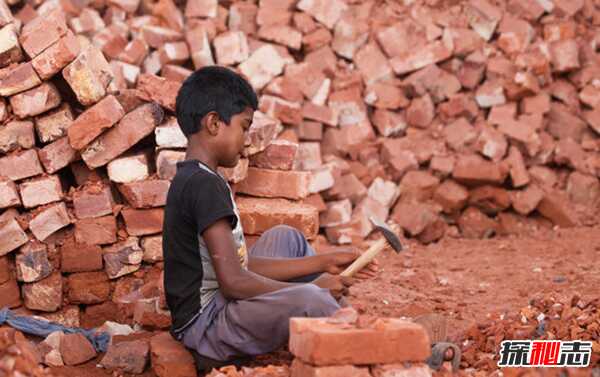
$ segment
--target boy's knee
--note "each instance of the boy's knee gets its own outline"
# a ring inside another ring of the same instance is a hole
[[[339,309],[340,307],[328,290],[319,287],[313,284],[304,284],[295,288],[292,299],[297,305],[300,310],[304,312],[307,317],[324,317],[329,316]]]
[[[268,230],[271,232],[286,235],[298,235],[299,231],[295,228],[288,225],[282,224],[275,226]]]

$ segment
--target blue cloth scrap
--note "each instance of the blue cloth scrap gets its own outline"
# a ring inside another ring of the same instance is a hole
[[[73,328],[64,326],[60,324],[27,316],[20,316],[16,315],[7,307],[0,310],[0,325],[5,323],[18,330],[28,334],[45,337],[56,331],[61,331],[67,334],[81,333],[91,342],[97,352],[106,352],[110,341],[110,334],[106,332],[102,332],[96,333],[95,329],[88,330],[80,328]]]

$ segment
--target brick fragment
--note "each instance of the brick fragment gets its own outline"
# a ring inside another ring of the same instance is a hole
[[[461,117],[444,128],[442,132],[445,138],[447,146],[456,151],[461,151],[468,145],[472,143],[476,140],[478,133],[470,123],[466,119]]]
[[[30,62],[10,66],[4,69],[0,70],[0,96],[4,96],[7,97],[33,88],[41,84],[41,81]]]
[[[298,144],[283,140],[274,140],[265,150],[250,157],[250,164],[258,168],[278,170],[291,170],[293,167],[297,156],[298,148]]]
[[[222,65],[232,65],[240,63],[249,58],[249,50],[246,35],[240,31],[230,31],[219,35],[213,40],[215,48],[217,64]]]
[[[149,50],[148,46],[144,40],[140,38],[134,38],[127,44],[123,50],[119,55],[117,59],[126,63],[132,64],[137,66],[141,65],[148,54]]]
[[[344,199],[337,201],[330,201],[326,203],[326,210],[319,214],[319,226],[324,227],[333,227],[348,223],[351,219],[352,213],[352,202],[348,199]]]
[[[248,175],[246,179],[238,184],[236,188],[238,192],[260,197],[274,198],[278,197],[296,200],[304,198],[309,195],[309,189],[308,191],[310,172],[287,171],[264,169],[250,167],[248,170]],[[260,182],[272,182],[272,184],[267,186],[260,184]]]
[[[138,79],[137,88],[139,97],[147,101],[154,101],[169,110],[174,111],[175,109],[175,100],[178,92],[181,86],[181,83],[168,80],[167,79],[150,74],[141,74]]]
[[[259,235],[274,226],[282,224],[288,225],[298,229],[309,239],[314,239],[318,231],[318,213],[314,206],[294,202],[283,199],[268,199],[258,198],[240,197],[235,200],[239,210],[242,223],[245,233],[252,235]]]
[[[266,26],[289,25],[292,15],[292,13],[286,8],[275,6],[259,6],[256,17],[256,23],[260,26]]]
[[[296,125],[302,121],[302,112],[300,104],[284,100],[280,98],[268,95],[264,95],[260,97],[259,106],[259,110],[271,117],[278,119],[282,122],[287,124]]]
[[[529,185],[523,190],[515,191],[511,192],[511,201],[513,209],[518,213],[524,216],[526,216],[536,209],[539,203],[544,196],[544,192],[540,188],[535,185]]]
[[[92,184],[83,187],[73,192],[72,197],[75,214],[78,219],[91,218],[99,217],[113,213],[112,208],[115,204],[115,203],[110,186],[102,184]]]
[[[35,129],[39,139],[43,143],[47,143],[55,141],[67,134],[67,130],[73,122],[73,115],[70,107],[67,103],[63,103],[60,107],[43,115],[39,116],[35,118]]]
[[[155,103],[150,103],[141,106],[124,116],[119,123],[103,134],[85,148],[82,152],[82,157],[86,164],[91,168],[95,168],[104,165],[127,150],[133,145],[151,133],[157,125],[161,123],[164,115],[163,110]]]
[[[196,17],[209,18],[216,18],[217,14],[218,0],[193,0],[186,3],[185,13],[185,17],[190,18]]]
[[[75,34],[88,34],[92,35],[101,30],[105,28],[105,24],[102,18],[97,10],[90,8],[86,8],[81,11],[78,17],[74,17],[69,20],[69,25]]]
[[[84,272],[101,270],[103,266],[102,257],[102,250],[99,246],[76,242],[74,237],[68,237],[60,248],[61,264],[61,272]]]
[[[162,150],[158,152],[156,159],[156,169],[159,178],[170,180],[175,176],[176,170],[176,163],[185,159],[185,152],[168,150]],[[118,179],[118,180],[110,179],[116,182],[132,181],[146,178],[148,175],[147,170],[144,170],[144,166],[148,166],[137,163],[135,165],[140,172],[141,173],[134,176],[134,179],[127,178],[127,180]],[[130,169],[125,171],[130,172]]]
[[[423,48],[415,49],[405,55],[393,57],[389,62],[394,72],[398,75],[406,74],[420,69],[432,64],[440,62],[449,58],[452,53],[452,49],[445,45],[444,42],[439,41],[435,41],[424,46]]]
[[[403,177],[399,185],[401,193],[401,200],[406,201],[417,200],[415,201],[423,202],[431,199],[440,182],[438,178],[425,171],[416,170],[407,172]]]
[[[33,148],[22,152],[16,152],[7,156],[0,158],[0,170],[4,176],[13,181],[19,180],[42,174],[43,170],[39,160],[37,152]]]
[[[47,145],[39,151],[39,159],[43,165],[47,173],[52,174],[65,167],[76,159],[78,155],[76,150],[73,149],[70,145],[67,137],[65,136]]]
[[[84,243],[90,245],[99,245],[113,243],[117,241],[117,227],[116,218],[111,215],[102,217],[81,219],[75,222],[75,239],[77,243]]]
[[[39,281],[50,275],[53,269],[48,259],[47,247],[44,243],[34,242],[21,247],[20,252],[16,255],[15,262],[15,269],[18,282],[19,281],[29,283]]]
[[[70,86],[73,91],[76,95],[79,102],[84,105],[91,105],[102,99],[106,94],[106,89],[113,78],[113,74],[109,64],[100,50],[91,45],[82,50],[78,57],[63,69],[63,76]]]
[[[104,255],[103,255],[105,271],[110,279],[115,279],[134,272],[140,269],[143,255],[143,251],[139,246],[137,237],[130,237],[125,241],[121,242],[104,249]]]
[[[188,46],[186,42],[181,41],[179,42],[169,42],[164,44],[158,49],[159,53],[159,58],[162,65],[169,64],[182,64],[190,58],[190,54]]]
[[[496,128],[486,126],[482,128],[476,143],[477,150],[484,156],[495,162],[499,162],[506,154],[508,146],[508,142],[503,134],[495,129]]]
[[[469,205],[479,208],[483,212],[489,215],[493,215],[508,208],[511,204],[510,194],[505,189],[488,185],[484,185],[471,190],[469,194]]]
[[[23,60],[23,53],[20,46],[16,29],[13,23],[7,25],[0,28],[0,67],[6,66],[12,63],[17,63]]]
[[[401,364],[397,364],[379,365],[371,367],[371,372],[373,377],[432,377],[432,372],[428,365],[421,363],[403,363]]]
[[[109,299],[110,287],[108,278],[105,272],[101,271],[102,272],[83,272],[70,274],[67,279],[68,291],[68,299],[71,304],[94,304],[101,303]]]
[[[589,203],[595,203],[600,196],[600,182],[596,177],[575,171],[570,174],[567,183],[566,190],[571,201],[576,204],[585,205],[589,205]]]
[[[333,38],[331,46],[336,53],[345,58],[352,60],[360,47],[364,45],[367,41],[369,33],[369,28],[368,19],[359,16],[353,12],[345,12],[338,21],[335,26]]]
[[[17,187],[11,180],[5,179],[0,179],[0,208],[3,209],[11,207],[20,206],[21,204],[21,200],[17,191]]]
[[[567,106],[561,103],[553,102],[548,116],[547,132],[549,133],[557,139],[563,139],[570,138],[580,143],[584,130],[586,129],[586,123],[577,116],[572,113]]]
[[[368,196],[373,199],[377,201],[385,207],[390,208],[394,204],[400,193],[399,189],[395,183],[391,181],[386,181],[379,177],[376,177],[373,181],[369,187],[368,192]]]
[[[388,79],[392,77],[392,70],[387,59],[383,53],[375,43],[367,44],[357,51],[354,61],[362,75],[365,85],[370,85],[376,82],[376,81]]]
[[[452,180],[446,180],[434,191],[433,199],[442,206],[444,212],[450,214],[461,210],[466,205],[469,195],[468,189]]]
[[[40,281],[32,283],[25,283],[22,287],[22,291],[25,307],[31,310],[38,310],[46,312],[53,312],[60,308],[62,304],[63,292],[63,285],[61,273],[56,271],[48,277]]]
[[[21,119],[31,116],[35,116],[54,108],[60,105],[61,99],[60,95],[55,85],[49,82],[45,82],[34,88],[10,97],[10,102],[14,114]]]
[[[72,32],[67,32],[64,36],[33,59],[32,62],[33,67],[42,80],[46,80],[52,77],[68,64],[74,60],[80,52],[80,45],[76,36]]]
[[[566,40],[551,43],[550,47],[551,61],[555,71],[562,72],[570,71],[580,67],[579,56],[579,48],[575,39],[570,39]]]
[[[255,22],[258,8],[255,4],[242,2],[244,3],[233,3],[229,9],[228,29],[234,31],[241,31],[248,35],[253,35],[256,31],[256,24]]]
[[[87,338],[82,333],[76,333],[72,334],[65,334],[61,337],[59,350],[65,364],[70,366],[84,363],[89,360],[93,359],[96,355],[96,352],[93,346]]]
[[[149,157],[147,153],[138,153],[121,157],[113,160],[107,165],[108,175],[111,181],[119,183],[127,183],[145,179],[149,177]],[[166,151],[160,151],[159,155],[163,152],[168,152]],[[160,169],[158,169],[160,175]]]
[[[29,224],[30,229],[35,237],[42,242],[52,234],[71,223],[65,204],[61,201],[60,203],[52,205],[44,209],[32,218]]]
[[[421,361],[427,358],[430,353],[429,338],[424,328],[416,323],[400,319],[377,319],[372,325],[360,328],[354,325],[334,323],[323,318],[291,318],[290,323],[290,350],[300,361],[318,366],[388,363],[411,361]]]
[[[143,25],[140,30],[140,37],[151,47],[157,49],[164,44],[168,42],[173,42],[182,40],[183,36],[181,32],[164,27],[152,25]]]
[[[569,201],[567,196],[556,190],[550,190],[545,192],[544,196],[539,203],[537,209],[540,214],[551,221],[556,225],[564,228],[577,226],[578,220],[577,216],[569,206]]]
[[[68,130],[69,142],[74,149],[82,149],[97,137],[115,124],[125,115],[124,109],[119,102],[114,96],[110,95],[101,100],[77,117]]]
[[[141,246],[143,250],[143,260],[148,263],[152,263],[159,262],[163,260],[162,235],[144,237],[141,242]]]
[[[286,91],[294,92],[299,89],[302,94],[314,104],[320,106],[324,105],[326,99],[329,93],[331,81],[317,65],[306,61],[300,63],[287,65],[285,69],[285,79],[281,85],[283,87],[279,90],[284,97]],[[289,100],[297,102],[302,99],[300,94],[299,98],[289,98]],[[269,85],[268,89],[272,89],[274,85]]]
[[[22,30],[19,40],[24,50],[30,58],[34,58],[47,48],[60,39],[67,31],[65,16],[62,9],[58,8],[37,17],[25,25]]]
[[[54,175],[38,178],[19,184],[19,190],[23,205],[26,208],[31,208],[61,200],[63,196],[61,183],[59,177]]]
[[[308,171],[318,169],[322,164],[320,143],[316,142],[303,142],[298,144],[298,149],[296,158],[294,161],[293,170]]]
[[[153,336],[150,340],[151,360],[152,367],[158,377],[196,377],[197,373],[193,357],[185,347],[181,343],[176,341],[169,333],[165,332]]]
[[[33,123],[29,121],[12,121],[7,123],[4,127],[0,127],[0,153],[7,153],[19,149],[27,149],[32,148],[35,144],[35,136],[33,130]]]
[[[10,279],[4,283],[0,284],[0,306],[5,307],[13,308],[21,306],[22,303],[21,298],[19,287],[15,279]]]
[[[297,3],[297,8],[307,13],[315,18],[319,22],[325,25],[327,28],[332,29],[343,13],[348,7],[345,2],[339,0],[335,0],[327,2],[316,0],[302,0]]]
[[[162,208],[150,209],[128,209],[130,208],[122,210],[121,215],[123,216],[128,234],[132,236],[138,236],[154,234],[162,231],[164,212]]]
[[[502,105],[506,103],[506,98],[504,93],[504,89],[502,85],[499,81],[488,80],[484,83],[478,88],[476,93],[475,98],[480,108],[488,108],[494,106]]]
[[[171,182],[167,180],[143,180],[145,181],[140,181],[122,184],[117,187],[128,203],[134,208],[147,208],[163,206],[166,204],[167,193]]]
[[[304,363],[296,358],[292,363],[291,370],[291,377],[335,377],[347,376],[366,377],[371,377],[368,367],[359,367],[351,365],[329,366],[317,367]]]
[[[460,155],[457,160],[452,174],[453,178],[468,185],[483,184],[487,183],[494,184],[500,184],[505,180],[507,173],[505,168],[484,159],[476,155]]]
[[[299,139],[302,141],[318,141],[322,140],[323,136],[323,124],[318,122],[308,121],[304,121],[299,125],[297,130]]]
[[[425,96],[413,99],[411,103],[406,112],[406,120],[409,125],[415,127],[422,128],[426,128],[430,125],[433,120],[435,116],[435,106],[432,101],[430,95],[425,95]]]
[[[497,232],[498,228],[497,222],[487,216],[480,210],[474,207],[467,207],[460,216],[457,221],[459,228],[463,237],[468,238],[479,239],[488,238]]]
[[[185,37],[190,49],[191,58],[195,69],[199,69],[205,66],[209,66],[215,64],[208,36],[208,32],[202,27],[198,27],[186,31]]]
[[[4,220],[0,222],[0,244],[0,256],[3,256],[23,245],[29,241],[29,239],[27,235],[16,220],[17,219],[12,219],[8,220]]]
[[[281,56],[274,46],[269,44],[265,44],[254,51],[247,60],[246,60],[239,65],[239,70],[248,78],[251,85],[257,90],[261,89],[276,76],[282,73],[285,64],[285,60]]]
[[[247,145],[243,155],[247,156],[252,155],[264,150],[271,142],[279,131],[281,125],[280,121],[269,116],[259,111],[255,111],[253,117],[252,125],[248,131],[248,138],[250,142],[249,146]]]
[[[139,374],[143,373],[149,357],[149,343],[145,340],[135,340],[131,341],[125,341],[115,344],[111,344],[99,365],[109,370],[114,369],[121,370],[128,373]]]
[[[378,109],[388,109],[395,110],[395,109],[408,107],[410,103],[404,92],[400,87],[383,82],[376,82],[366,88],[364,99],[366,103],[373,106]]]
[[[521,187],[526,185],[530,182],[530,178],[522,155],[519,149],[514,146],[511,146],[507,157],[507,161],[509,165],[510,170],[509,171],[513,187]]]

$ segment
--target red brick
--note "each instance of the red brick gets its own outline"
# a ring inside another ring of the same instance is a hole
[[[331,80],[326,76],[321,68],[317,64],[307,61],[295,64],[288,64],[285,69],[284,83],[294,89],[299,90],[308,99],[314,104],[320,106],[324,105],[330,90]],[[294,101],[301,101],[301,97]],[[285,91],[283,87],[280,91]]]
[[[21,306],[22,303],[21,298],[19,287],[15,279],[10,279],[0,285],[0,306],[5,307],[13,308]]]
[[[196,377],[197,373],[193,357],[185,347],[181,343],[177,341],[167,332],[164,332],[154,336],[150,340],[151,360],[152,368],[158,377]]]
[[[587,157],[586,152],[582,148],[580,144],[570,139],[564,139],[556,143],[554,154],[554,161],[559,164],[565,164],[574,169],[585,172],[588,172]]]
[[[2,284],[6,282],[13,277],[12,272],[14,268],[14,262],[11,261],[8,256],[3,256],[1,257],[0,258],[0,284]]]
[[[149,48],[145,41],[140,38],[134,38],[128,43],[118,57],[118,60],[131,64],[139,66],[141,65],[148,54]]]
[[[185,159],[185,152],[166,150],[162,150],[158,152],[156,159],[156,168],[159,178],[164,179],[171,180],[175,176],[176,170],[176,163]],[[110,179],[118,182],[121,180],[116,180],[112,178]],[[110,169],[111,164],[109,164]]]
[[[16,249],[29,241],[28,237],[19,224],[15,219],[6,220],[0,221],[0,256],[3,256]]]
[[[272,198],[284,198],[296,200],[304,198],[309,194],[308,188],[310,180],[310,173],[306,172],[273,170],[250,167],[248,170],[248,174],[247,178],[236,186],[236,191],[242,193],[254,196]],[[261,184],[261,182],[270,182],[273,184],[267,185]]]
[[[462,117],[444,127],[442,132],[445,138],[447,146],[456,151],[461,151],[468,145],[472,143],[476,140],[478,133],[470,123],[466,119]]]
[[[93,46],[88,46],[82,50],[77,58],[63,69],[63,76],[70,86],[73,91],[76,95],[79,102],[84,105],[91,105],[102,99],[106,94],[106,89],[113,77],[110,66],[100,50]]]
[[[433,199],[442,206],[444,212],[449,214],[455,212],[462,210],[466,203],[469,196],[469,192],[466,188],[452,180],[446,180],[434,191]]]
[[[117,229],[116,218],[111,215],[102,217],[81,219],[75,222],[75,239],[77,243],[83,243],[91,245],[99,245],[113,243],[117,241]]]
[[[143,373],[148,360],[149,352],[149,342],[145,340],[135,340],[133,341],[126,341],[115,344],[111,344],[99,364],[104,368],[111,370],[118,369],[128,373],[139,374]]]
[[[311,171],[320,168],[322,165],[320,143],[316,142],[302,142],[298,144],[298,149],[296,157],[294,161],[293,170],[307,171]]]
[[[47,173],[52,174],[65,167],[72,162],[78,157],[77,151],[71,147],[68,141],[68,137],[65,136],[59,139],[39,150],[39,159],[43,165]]]
[[[571,201],[576,204],[584,205],[588,205],[591,203],[595,203],[600,196],[600,183],[598,178],[575,171],[569,175],[566,190]]]
[[[157,125],[161,123],[164,115],[163,111],[156,103],[150,103],[141,106],[129,113],[125,115],[119,123],[103,134],[85,148],[82,152],[82,158],[90,168],[95,168],[104,165],[127,150],[133,145],[151,133]]]
[[[122,118],[125,114],[124,109],[114,96],[109,95],[88,109],[76,118],[68,130],[69,142],[74,149],[82,149],[106,130],[110,128]]]
[[[379,177],[376,177],[373,181],[369,187],[368,192],[368,196],[373,199],[377,201],[385,207],[390,208],[394,203],[400,194],[398,186],[394,182],[390,181],[386,181]]]
[[[67,130],[73,122],[73,115],[70,107],[67,103],[63,103],[60,107],[43,115],[39,116],[35,118],[35,127],[39,140],[43,143],[47,143],[55,141],[67,134]]]
[[[554,70],[560,72],[570,71],[580,67],[579,56],[579,48],[575,39],[571,39],[567,40],[559,41],[551,43],[550,48],[551,59]]]
[[[164,208],[157,208],[155,209],[145,209],[141,210],[133,209],[124,209],[121,213],[125,222],[126,228],[129,235],[134,236],[139,236],[152,234],[162,232],[164,213]]]
[[[294,162],[297,156],[298,148],[298,144],[297,144],[282,140],[274,140],[265,150],[250,157],[250,161],[251,165],[260,168],[266,169],[287,170],[291,170],[294,165]]]
[[[0,153],[6,153],[11,152],[17,149],[27,149],[32,148],[35,144],[35,136],[33,130],[33,123],[29,121],[12,121],[7,123],[4,127],[0,127]]]
[[[260,97],[259,110],[271,117],[278,119],[284,123],[294,125],[301,123],[302,119],[302,114],[301,105],[298,103],[287,101],[280,98],[268,95],[264,95]]]
[[[344,199],[349,198],[355,206],[357,204],[367,195],[367,189],[363,183],[352,173],[341,175],[340,179],[336,179],[335,186],[326,192],[326,199]]]
[[[109,279],[115,279],[136,271],[140,269],[143,256],[143,251],[139,246],[137,237],[131,237],[126,240],[110,246],[103,250],[104,267]]]
[[[194,67],[194,68],[199,69],[203,67],[215,64],[207,32],[204,27],[197,27],[186,30],[185,36],[189,46],[191,57]]]
[[[428,172],[416,170],[407,172],[403,177],[400,183],[401,200],[405,201],[409,201],[413,200],[423,202],[432,198],[435,191],[440,183],[439,179]]]
[[[182,41],[180,42],[169,42],[164,44],[158,49],[160,61],[162,65],[169,64],[181,64],[190,58],[190,54],[189,49],[186,43]]]
[[[70,27],[75,34],[85,34],[92,35],[101,30],[105,28],[105,23],[97,10],[87,7],[82,10],[78,17],[71,18],[68,22]]]
[[[23,26],[19,40],[23,48],[30,58],[34,58],[47,48],[60,39],[67,31],[65,16],[62,9],[58,8],[48,12],[47,14],[41,15]]]
[[[360,10],[357,6],[356,10],[345,12],[335,26],[333,39],[331,46],[338,55],[350,60],[354,59],[357,50],[367,42],[369,33],[368,10],[362,11],[366,14],[362,15]],[[387,47],[384,43],[380,43],[385,50],[388,51]]]
[[[115,203],[110,186],[102,184],[93,184],[91,185],[82,187],[73,193],[72,197],[75,214],[78,219],[91,218],[99,217],[113,213],[112,209]]]
[[[333,37],[330,31],[323,27],[318,27],[317,29],[309,33],[305,34],[302,38],[302,46],[304,51],[307,52],[313,51],[318,49],[321,47],[329,45],[332,41]]]
[[[157,49],[165,43],[170,42],[179,41],[183,39],[183,36],[181,32],[164,27],[152,25],[143,25],[140,30],[140,37],[151,47]]]
[[[96,357],[96,353],[95,349],[88,339],[82,333],[75,333],[73,334],[65,334],[61,336],[60,345],[60,350],[64,363],[69,366],[81,364]]]
[[[61,200],[63,196],[62,186],[59,177],[55,175],[48,176],[34,179],[20,184],[19,189],[23,204],[24,207],[31,208]]]
[[[371,372],[373,377],[402,377],[400,376],[409,377],[430,377],[432,374],[430,367],[424,363],[401,363],[403,364],[398,364],[378,365],[371,367]]]
[[[453,170],[453,178],[468,185],[487,184],[499,184],[503,183],[506,177],[507,173],[506,169],[490,161],[484,159],[476,155],[460,155]]]
[[[318,231],[318,212],[313,206],[290,201],[282,199],[266,199],[258,198],[238,197],[236,201],[245,233],[252,235],[259,235],[274,226],[282,224],[288,225],[298,229],[309,239],[314,239]]]
[[[41,80],[40,79],[34,70],[31,62],[16,64],[0,70],[0,96],[4,96],[7,97],[33,88],[41,84]]]
[[[103,269],[102,254],[102,250],[99,246],[82,243],[77,243],[73,237],[68,237],[60,248],[61,262],[61,272],[80,272],[97,271]]]
[[[451,174],[455,163],[455,156],[439,156],[433,156],[431,160],[429,165],[429,169],[437,175],[437,176],[446,177]]]
[[[43,173],[43,170],[38,158],[37,152],[33,148],[22,152],[16,152],[7,156],[0,158],[0,171],[2,171],[2,175],[13,181],[15,181],[38,175]]]
[[[392,77],[392,71],[387,59],[375,43],[371,43],[364,46],[355,54],[354,61],[363,78],[365,85],[370,85],[376,82],[376,81],[388,79]]]
[[[19,281],[29,283],[39,281],[50,275],[53,269],[48,258],[47,246],[42,243],[33,241],[23,246],[17,254],[15,260],[15,269],[18,282]]]
[[[235,167],[231,168],[218,167],[217,171],[224,179],[231,183],[236,184],[246,179],[249,165],[249,160],[241,157]],[[181,157],[184,159],[184,156]]]
[[[433,120],[435,116],[434,112],[435,110],[435,106],[432,101],[430,95],[425,95],[425,96],[413,99],[410,105],[407,110],[406,115],[406,120],[409,125],[415,127],[422,128],[426,128],[430,125]]]
[[[468,238],[473,238],[477,239],[488,238],[492,235],[497,232],[498,226],[497,222],[495,220],[488,217],[478,209],[474,207],[467,207],[460,216],[457,221],[459,228],[463,237]]]
[[[257,4],[242,2],[244,3],[233,3],[229,9],[228,28],[233,31],[241,31],[248,35],[253,35],[256,31],[256,25],[255,21],[258,9]]]
[[[12,22],[15,20],[10,9],[5,1],[1,1],[3,2],[0,2],[0,26],[3,26]]]
[[[0,179],[0,208],[2,209],[11,207],[20,206],[21,202],[17,189],[16,185],[11,180],[5,179]]]
[[[304,121],[299,124],[297,130],[299,139],[305,141],[318,141],[322,140],[323,136],[323,124],[318,122],[308,121]]]
[[[496,80],[489,80],[484,83],[478,88],[476,93],[475,98],[480,108],[487,108],[495,106],[502,105],[506,103],[506,98],[504,93],[504,89],[501,82]]]
[[[354,325],[335,323],[324,318],[291,318],[290,323],[290,336],[289,347],[291,352],[301,361],[316,366],[389,363],[412,361],[424,361],[430,354],[430,341],[424,328],[416,323],[401,319],[389,318],[379,318],[369,325],[364,327]]]
[[[363,377],[371,377],[368,367],[359,367],[351,365],[331,366],[317,367],[304,363],[296,358],[291,365],[291,377],[344,377],[348,376]]]
[[[158,262],[163,260],[162,235],[146,237],[144,237],[141,242],[141,246],[144,252],[143,256],[143,260],[148,263],[153,263]]]
[[[10,97],[10,102],[14,114],[21,119],[31,116],[35,116],[54,108],[60,105],[61,99],[60,95],[53,83],[45,82],[34,88]]]
[[[0,28],[0,67],[6,66],[12,63],[17,63],[23,60],[23,53],[19,44],[17,30],[13,23],[7,25]]]
[[[526,185],[529,183],[530,179],[523,157],[519,149],[511,145],[507,159],[508,164],[511,169],[509,171],[513,187],[521,187]]]
[[[71,304],[95,304],[104,302],[109,299],[110,291],[110,287],[108,278],[105,272],[83,272],[70,274],[67,279],[68,290],[68,299]]]
[[[260,90],[274,78],[282,73],[285,63],[285,61],[278,51],[273,45],[265,44],[251,53],[250,57],[239,65],[238,67],[241,73],[245,75],[255,90]]]
[[[311,15],[319,22],[323,24],[330,29],[332,29],[343,13],[348,7],[345,2],[338,0],[330,1],[328,2],[316,0],[302,0],[297,3],[297,8]]]
[[[515,191],[511,192],[511,198],[512,206],[516,212],[520,214],[525,216],[529,215],[532,211],[536,209],[539,203],[544,196],[544,192],[535,185],[529,185],[523,190]]]
[[[118,186],[118,189],[126,200],[128,204],[135,208],[147,208],[163,206],[166,204],[167,193],[171,182],[167,180],[145,180],[129,183],[125,183]]]
[[[337,201],[330,201],[326,203],[326,210],[319,214],[319,227],[333,227],[344,224],[350,222],[352,214],[352,202],[348,199],[344,199]]]
[[[302,114],[303,118],[308,119],[326,124],[332,126],[337,126],[338,120],[338,114],[329,108],[325,106],[320,106],[308,101],[302,106]]]
[[[148,101],[154,101],[171,111],[175,111],[175,100],[178,92],[181,86],[181,83],[167,80],[167,79],[150,74],[141,74],[138,79],[137,89],[141,98]]]
[[[108,175],[111,181],[121,183],[133,182],[134,181],[143,180],[149,177],[149,160],[150,156],[146,153],[142,152],[117,158],[113,160],[107,165]],[[171,151],[162,151],[158,154],[169,152]],[[160,176],[160,169],[158,169]]]
[[[45,208],[33,217],[29,224],[30,229],[33,234],[38,240],[43,241],[57,231],[71,223],[65,204],[61,202]]]
[[[577,226],[578,222],[577,216],[573,211],[573,209],[569,206],[570,202],[567,197],[560,192],[555,190],[551,190],[546,192],[537,207],[538,212],[551,221],[556,225],[564,228]]]
[[[63,285],[61,273],[57,271],[48,277],[38,282],[32,283],[25,283],[22,287],[22,291],[25,307],[31,310],[38,310],[48,312],[53,312],[60,308],[62,304],[62,297]]]
[[[264,40],[276,43],[285,46],[294,50],[299,50],[302,45],[302,34],[291,26],[283,25],[262,25],[258,31],[258,37]]]
[[[480,210],[489,215],[493,215],[508,208],[511,204],[511,199],[509,194],[505,189],[488,185],[484,185],[471,190],[469,194],[469,205],[479,208]]]
[[[325,167],[312,171],[309,187],[309,192],[314,194],[325,190],[329,189],[334,186],[335,181],[330,168],[329,167]]]
[[[372,85],[367,87],[364,98],[364,101],[368,104],[373,106],[378,109],[391,109],[391,110],[408,107],[410,103],[402,89],[397,86],[384,82],[377,82]]]
[[[76,36],[72,32],[68,32],[63,37],[41,53],[32,60],[33,67],[42,80],[46,80],[52,77],[68,64],[72,62],[76,58],[80,51],[80,45]]]
[[[495,162],[498,162],[503,159],[506,154],[508,146],[508,142],[503,134],[490,126],[484,126],[479,135],[476,145],[478,151],[484,156]]]
[[[390,64],[395,73],[398,75],[409,73],[425,67],[431,64],[437,63],[449,58],[452,54],[452,50],[442,42],[436,41],[428,44],[420,48],[413,49],[411,52],[403,56],[394,57],[390,60]]]
[[[577,142],[581,141],[582,134],[586,128],[586,123],[572,113],[564,104],[554,102],[551,106],[551,109],[548,115],[548,122],[547,131],[553,136],[558,139],[571,138]]]
[[[189,18],[196,17],[217,18],[217,12],[218,0],[193,0],[188,2],[187,2],[185,10],[185,17]]]
[[[168,80],[173,81],[182,82],[193,73],[193,71],[181,66],[168,64],[163,67],[160,74]]]

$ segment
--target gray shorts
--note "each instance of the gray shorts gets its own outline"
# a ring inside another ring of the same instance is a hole
[[[320,288],[313,284],[307,283],[269,293],[244,300],[227,300],[219,292],[195,321],[182,332],[180,339],[186,347],[195,350],[198,354],[215,360],[226,361],[246,356],[253,356],[274,351],[285,344],[289,337],[289,317],[320,317],[332,315],[340,307],[327,289]],[[299,258],[316,254],[301,232],[292,227],[281,225],[273,228],[264,233],[249,250],[250,255],[255,256],[287,258]],[[319,274],[294,280],[298,282],[309,282],[315,279]]]

